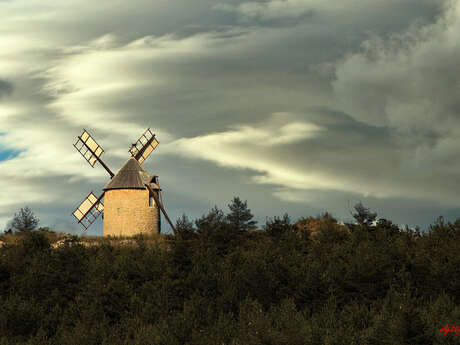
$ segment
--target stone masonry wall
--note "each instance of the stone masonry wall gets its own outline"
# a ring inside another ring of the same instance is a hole
[[[137,189],[116,189],[106,191],[104,198],[104,220],[103,228],[104,236],[110,235],[113,236],[130,236],[141,233],[159,233],[159,209],[153,200],[153,206],[149,206],[149,193],[147,189],[143,190]]]

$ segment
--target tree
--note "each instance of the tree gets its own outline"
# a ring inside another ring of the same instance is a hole
[[[35,230],[39,222],[39,220],[28,206],[24,207],[26,208],[21,208],[19,212],[15,214],[11,224],[11,226],[15,229],[20,232],[29,231]]]
[[[230,212],[226,217],[227,221],[237,230],[242,231],[247,231],[256,229],[256,221],[252,220],[253,216],[247,206],[247,201],[242,202],[239,197],[234,197],[231,204],[228,205]]]
[[[276,215],[273,219],[271,218],[267,219],[266,224],[264,228],[267,233],[272,236],[278,237],[283,235],[294,229],[294,227],[291,223],[291,219],[287,213],[285,213],[282,218],[277,216]]]
[[[197,238],[202,249],[204,249],[207,255],[212,252],[216,255],[220,256],[224,255],[228,252],[229,248],[235,237],[230,228],[230,226],[226,221],[225,215],[222,210],[215,206],[208,214],[203,216],[195,221]],[[208,250],[212,250],[209,253]]]
[[[181,217],[176,220],[176,224],[175,228],[176,232],[186,231],[187,232],[193,232],[194,230],[193,222],[189,220],[188,216],[184,213]]]
[[[211,229],[215,230],[225,224],[225,217],[222,210],[219,209],[216,204],[210,211],[207,215],[203,215],[200,219],[195,220],[195,222],[198,232],[200,232],[204,229]]]
[[[362,203],[360,202],[354,206],[354,208],[356,212],[352,214],[352,215],[360,226],[367,227],[371,226],[375,220],[377,216],[377,213],[375,213],[371,212],[369,208],[364,207]]]
[[[185,214],[184,214],[179,218],[177,219],[175,228],[175,232],[176,237],[179,237],[184,239],[188,238],[193,237],[194,231],[194,226],[193,224]]]

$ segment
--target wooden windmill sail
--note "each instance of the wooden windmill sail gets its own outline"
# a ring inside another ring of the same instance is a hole
[[[104,151],[85,129],[78,139],[74,146],[93,168],[98,161],[105,168],[111,178],[103,189],[102,193],[98,198],[92,191],[74,211],[73,215],[86,231],[100,214],[104,213],[104,235],[131,235],[142,232],[160,232],[160,210],[174,231],[174,227],[165,210],[161,200],[161,189],[159,185],[158,176],[147,172],[141,165],[146,160],[159,144],[159,142],[149,127],[132,146],[129,151],[131,156],[115,175],[106,164],[102,161],[101,156]]]

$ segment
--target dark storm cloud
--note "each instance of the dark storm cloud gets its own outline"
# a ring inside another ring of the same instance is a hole
[[[337,69],[337,79],[334,83],[334,90],[340,105],[357,120],[391,128],[393,139],[399,146],[406,168],[425,172],[436,180],[437,178],[451,180],[460,167],[456,158],[460,152],[458,137],[460,130],[460,123],[458,119],[460,108],[458,93],[460,78],[457,72],[460,49],[458,42],[460,27],[458,16],[458,4],[453,4],[450,16],[441,19],[436,23],[419,30],[413,29],[388,41],[377,38],[367,42],[365,51],[348,57]]]
[[[379,11],[369,11],[360,20],[337,17],[319,12],[315,18],[298,22],[294,28],[280,31],[267,25],[269,31],[248,32],[247,27],[238,22],[227,22],[225,29],[208,19],[226,12],[215,8],[203,18],[210,23],[189,33],[194,34],[215,28],[220,32],[215,36],[222,36],[222,31],[227,34],[229,48],[222,51],[216,50],[199,54],[174,55],[163,61],[153,60],[151,66],[146,65],[142,73],[151,73],[154,80],[158,75],[167,79],[167,83],[159,88],[140,87],[127,97],[122,97],[117,100],[109,99],[100,107],[122,109],[137,115],[135,121],[142,123],[148,119],[171,132],[181,135],[194,135],[224,128],[244,120],[257,121],[274,111],[294,111],[313,104],[327,104],[329,95],[325,93],[333,76],[333,69],[316,68],[318,64],[339,59],[348,51],[358,49],[363,40],[367,38],[370,31],[386,35],[406,29],[410,25],[432,21],[440,12],[440,3],[425,1],[422,6],[418,3],[390,5],[379,3]],[[241,29],[229,31],[232,26]],[[182,27],[179,20],[176,27]],[[183,25],[185,31],[190,25]]]
[[[5,47],[0,43],[0,74],[14,85],[14,94],[0,86],[0,96],[9,93],[0,104],[0,124],[6,133],[0,145],[25,151],[16,159],[0,164],[0,178],[5,181],[13,175],[26,172],[23,182],[12,186],[4,182],[1,186],[38,209],[45,223],[67,227],[67,219],[61,215],[72,210],[91,189],[100,189],[106,178],[104,170],[91,169],[70,145],[83,127],[88,128],[106,151],[103,158],[115,170],[124,162],[129,144],[147,127],[154,127],[162,144],[145,166],[160,175],[168,208],[174,218],[184,212],[197,217],[215,204],[224,208],[234,194],[247,200],[259,219],[288,211],[294,216],[317,214],[326,209],[346,219],[345,200],[357,198],[383,209],[387,204],[398,223],[413,222],[419,209],[451,212],[459,180],[455,173],[460,167],[451,159],[457,155],[458,74],[456,65],[459,39],[457,2],[424,0],[390,1],[345,0],[340,2],[308,0],[238,1],[122,2],[89,4],[82,0],[66,2],[48,1],[42,5],[13,2],[2,4],[0,29]],[[11,204],[0,196],[0,202],[12,212],[21,204]],[[410,210],[414,216],[404,218],[404,213],[391,204]],[[40,207],[40,195],[48,207]]]
[[[336,31],[336,36],[350,39],[350,34],[355,29],[361,27],[361,32],[355,31],[354,34],[366,34],[366,29],[380,35],[403,30],[414,24],[421,25],[432,22],[435,17],[441,15],[444,7],[448,1],[418,0],[410,0],[402,2],[374,1],[364,1],[346,0],[339,3],[327,1],[272,0],[274,1],[241,1],[237,3],[221,2],[212,6],[216,11],[225,12],[234,16],[238,25],[245,26],[258,26],[273,27],[293,26],[301,24],[311,24],[310,29],[342,26],[347,25],[347,32]]]

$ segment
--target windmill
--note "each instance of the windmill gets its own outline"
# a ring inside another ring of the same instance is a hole
[[[173,230],[175,230],[162,204],[161,190],[157,174],[149,174],[141,165],[146,160],[159,144],[159,142],[149,127],[129,149],[130,157],[115,175],[100,157],[104,151],[84,128],[82,135],[78,137],[74,146],[92,167],[98,162],[102,165],[110,176],[108,183],[104,186],[102,194],[98,197],[91,191],[88,195],[72,214],[85,230],[91,226],[101,213],[103,214],[104,224],[104,236],[110,235],[119,236],[129,236],[140,233],[161,233],[160,209]]]

